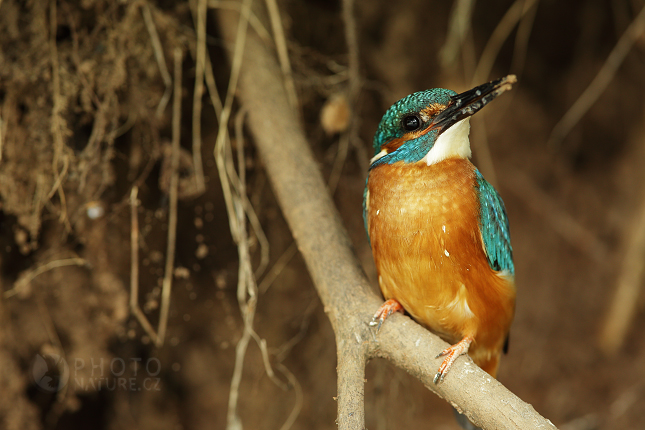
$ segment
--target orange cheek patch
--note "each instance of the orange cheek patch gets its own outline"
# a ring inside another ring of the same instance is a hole
[[[431,117],[442,111],[446,109],[447,106],[445,106],[441,104],[436,103],[430,105],[422,110],[421,113],[426,115],[429,117]]]
[[[381,149],[386,151],[388,153],[394,152],[408,140],[407,138],[407,134],[400,138],[396,138],[381,146]]]

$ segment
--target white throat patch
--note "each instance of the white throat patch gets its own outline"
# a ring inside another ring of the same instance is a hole
[[[370,161],[370,165],[372,164],[379,159],[388,154],[386,150],[381,150],[380,152],[373,157]]]
[[[434,145],[422,160],[429,166],[438,163],[446,159],[455,157],[460,158],[471,158],[471,151],[469,137],[470,126],[468,117],[455,124],[439,136]]]

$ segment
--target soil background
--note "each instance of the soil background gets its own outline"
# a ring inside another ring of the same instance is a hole
[[[233,240],[213,152],[218,126],[217,110],[205,92],[201,117],[204,192],[199,192],[191,132],[196,44],[195,3],[166,1],[50,0],[0,0],[0,429],[225,429],[236,346],[244,329],[237,298],[238,250]],[[340,1],[279,1],[304,125],[325,177],[329,177],[339,149],[339,134],[327,132],[318,118],[327,100],[342,100],[333,111],[340,130],[349,115],[356,127],[334,198],[368,275],[374,281],[374,269],[363,226],[361,203],[373,133],[383,113],[395,101],[411,92],[438,86],[459,91],[513,72],[520,82],[473,119],[471,135],[475,164],[498,189],[507,206],[513,240],[518,300],[508,355],[503,358],[498,380],[562,429],[645,429],[645,315],[641,293],[624,343],[608,352],[601,349],[598,338],[629,253],[636,226],[645,209],[645,36],[642,31],[605,89],[563,140],[548,144],[553,128],[598,74],[618,41],[645,5],[640,1],[445,2],[416,0],[356,2],[354,7],[361,77],[359,97],[347,107],[342,102],[348,75],[348,51]],[[245,429],[335,429],[336,361],[334,335],[300,256],[287,259],[293,241],[250,138],[230,142],[247,178],[247,192],[269,242],[269,269],[257,277],[260,287],[254,326],[266,345],[280,385],[268,378],[257,342],[251,341],[244,363],[237,408]],[[377,359],[368,365],[366,392],[367,429],[429,428],[457,429],[450,406],[391,364]],[[154,328],[158,324],[167,250],[171,159],[173,52],[183,52],[181,144],[177,239],[167,336],[160,349],[130,312],[132,216],[129,201],[134,185],[138,189],[139,304]],[[209,9],[206,41],[217,88],[223,98],[229,76],[228,47],[219,36],[214,9]],[[472,4],[472,17],[463,38],[448,45],[453,7]],[[526,7],[524,18],[500,40],[498,55],[487,56],[485,47],[514,12]],[[471,82],[482,53],[494,62],[481,82]],[[253,268],[260,266],[261,240],[250,228]],[[231,8],[230,2],[210,2],[211,7]],[[67,367],[52,360],[63,356]]]

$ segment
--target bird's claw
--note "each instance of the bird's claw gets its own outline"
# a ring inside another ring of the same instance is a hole
[[[440,352],[435,358],[446,356],[439,368],[437,373],[432,381],[436,384],[443,381],[446,375],[454,362],[459,356],[467,353],[470,345],[474,341],[472,337],[467,336],[459,342]]]
[[[376,327],[376,332],[378,333],[384,321],[393,313],[397,311],[403,311],[403,308],[399,302],[394,299],[389,299],[382,304],[376,312],[368,326],[372,327]]]
[[[376,331],[378,332],[385,318],[382,317],[377,319],[377,318],[375,315],[371,321],[370,320],[369,326],[372,327],[377,326]]]

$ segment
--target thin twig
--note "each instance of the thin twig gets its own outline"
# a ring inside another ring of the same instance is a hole
[[[253,207],[245,192],[240,196],[243,200],[244,209],[248,217],[259,244],[261,257],[258,267],[255,271],[255,276],[257,280],[262,275],[268,266],[270,248],[268,239],[261,225],[261,223]],[[238,164],[238,173],[240,177],[240,183],[246,183],[246,159],[244,155],[244,147],[245,143],[243,129],[244,120],[247,112],[243,107],[237,114],[235,120],[235,129]]]
[[[456,61],[457,57],[463,46],[470,28],[471,19],[475,2],[474,0],[458,0],[453,3],[453,7],[450,16],[448,32],[445,43],[439,52],[439,56],[441,65],[444,69],[449,67]]]
[[[465,78],[465,81],[467,81],[469,77],[473,77],[477,62],[477,58],[475,46],[473,33],[472,29],[466,32],[461,49],[461,60]],[[472,28],[472,22],[468,22],[469,28]],[[476,116],[472,117],[476,119]]]
[[[249,24],[262,40],[268,43],[270,43],[272,39],[267,29],[253,12],[252,10],[249,15]],[[216,9],[233,10],[239,12],[242,10],[240,1],[226,0],[208,0],[208,7]]]
[[[215,145],[214,154],[218,167],[218,171],[222,184],[228,183],[228,178],[226,177],[225,152],[225,147],[228,140],[228,134],[227,125],[229,121],[231,113],[231,109],[242,63],[248,24],[249,11],[251,0],[244,0],[242,4],[241,14],[242,18],[239,22],[235,42],[235,50],[232,58],[231,73],[226,96],[219,119],[219,127]],[[230,187],[222,185],[223,193],[228,212],[229,226],[235,239],[237,232],[234,222],[235,216],[234,212]]]
[[[531,10],[538,0],[516,0],[507,11],[496,27],[489,39],[479,60],[472,76],[471,85],[473,87],[480,84],[488,79],[496,59],[502,46],[520,20]],[[485,115],[480,115],[470,119],[474,127],[478,130],[476,144],[478,163],[489,181],[495,186],[497,185],[497,177],[492,154],[488,142],[486,130]],[[526,36],[526,43],[528,40],[528,33]]]
[[[235,430],[242,429],[241,419],[237,413],[237,406],[239,398],[239,387],[241,383],[244,360],[249,342],[251,338],[251,332],[247,330],[244,330],[242,336],[238,342],[235,351],[235,363],[231,380],[231,386],[229,392],[229,398],[227,416],[227,430]],[[253,305],[252,309],[254,310],[255,299],[249,303]]]
[[[257,285],[252,271],[245,215],[241,197],[246,194],[246,186],[236,174],[230,145],[226,145],[224,155],[223,153],[227,180],[223,182],[221,186],[231,187],[232,207],[229,209],[236,217],[228,221],[236,226],[231,230],[238,248],[238,261],[239,259],[237,297],[244,324],[244,329],[241,344],[248,335],[257,339],[257,335],[254,331],[253,326],[257,303]],[[239,386],[241,379],[233,378],[230,390],[227,429],[237,428],[242,424],[237,414],[237,402],[239,398]],[[236,359],[235,368],[242,370],[244,355],[238,355],[236,350]],[[271,370],[269,376],[274,375]],[[247,352],[244,346],[243,353]],[[264,365],[268,365],[267,360]]]
[[[354,0],[343,0],[342,7],[345,35],[348,53],[348,88],[347,101],[349,105],[350,116],[348,128],[340,136],[338,147],[338,152],[331,171],[328,182],[329,189],[334,193],[340,180],[341,174],[347,158],[351,141],[356,138],[358,124],[357,115],[355,115],[357,97],[360,90],[359,53],[357,32],[354,14]]]
[[[231,109],[236,89],[243,57],[250,13],[251,0],[246,0],[242,3],[241,16],[237,24],[235,45],[228,88],[226,96],[219,120],[219,126],[214,153],[229,219],[229,226],[234,240],[238,247],[239,264],[238,273],[238,300],[244,323],[243,334],[236,347],[235,364],[229,392],[229,400],[227,414],[227,430],[242,429],[242,423],[237,411],[244,359],[253,330],[253,323],[257,301],[257,287],[251,268],[243,206],[239,196],[245,195],[245,183],[240,181],[233,165],[228,133],[228,124],[231,114]]]
[[[38,233],[40,226],[40,216],[43,206],[47,203],[51,204],[51,196],[46,196],[47,178],[44,172],[37,173],[36,184],[36,188],[32,200],[32,204],[31,219],[29,223],[29,229],[32,236],[31,241],[31,245],[33,245]],[[61,202],[61,209],[65,208],[66,204],[63,199]],[[56,210],[53,204],[52,204],[52,209]],[[64,200],[64,192],[62,196]]]
[[[645,386],[644,382],[641,380],[637,380],[626,383],[631,385],[619,394],[616,398],[609,406],[609,410],[610,420],[615,422],[631,409],[636,403],[642,399],[643,393]],[[601,426],[597,425],[592,428],[598,428]]]
[[[239,195],[246,195],[246,160],[244,150],[245,143],[243,129],[244,119],[247,111],[244,108],[239,110],[235,118],[234,124],[235,124],[236,147],[237,167],[237,171],[233,170],[230,176],[237,176],[239,191],[240,191]]]
[[[223,108],[221,99],[217,90],[214,75],[212,70],[212,66],[209,54],[206,51],[206,59],[205,80],[211,102],[215,111],[216,117],[220,119],[221,113]]]
[[[35,299],[43,325],[48,337],[51,344],[55,346],[56,350],[64,356],[64,350],[53,320],[49,311],[45,304],[41,295],[37,294]]]
[[[626,252],[612,302],[602,328],[600,336],[600,346],[604,353],[610,355],[618,353],[623,344],[634,319],[638,307],[640,291],[643,284],[643,279],[645,272],[645,195],[639,209],[634,218],[633,222],[628,225],[626,237],[627,241]]]
[[[64,143],[64,138],[62,132],[62,120],[60,116],[63,105],[60,93],[61,89],[58,54],[56,41],[57,23],[57,5],[56,0],[50,0],[50,21],[49,42],[50,58],[52,70],[52,93],[53,105],[51,121],[51,130],[54,137],[54,154],[52,167],[56,177],[55,185],[49,195],[52,196],[60,186],[62,180],[58,168],[58,163],[63,151]]]
[[[276,376],[270,363],[269,353],[266,340],[259,337],[259,335],[253,330],[249,331],[256,342],[260,349],[266,374],[276,385],[285,391],[288,390],[289,387]]]
[[[271,269],[267,273],[260,283],[259,288],[260,293],[264,295],[269,288],[291,260],[296,254],[298,250],[294,241],[283,253],[278,259]]]
[[[528,50],[528,45],[538,7],[538,2],[534,2],[530,4],[527,1],[524,6],[523,16],[519,22],[516,34],[512,61],[511,66],[511,70],[520,80],[525,65],[526,57]]]
[[[3,155],[4,139],[4,130],[5,132],[4,122],[1,116],[0,117],[0,163],[2,160]],[[1,4],[1,0],[0,0],[0,4]]]
[[[207,89],[217,118],[219,119],[221,116],[223,108],[221,99],[218,92],[215,79],[212,68],[210,57],[207,49],[205,52],[206,67],[205,70],[205,76],[204,76]]]
[[[299,105],[297,94],[292,72],[287,46],[286,39],[280,16],[278,5],[276,0],[265,0],[273,33],[276,49],[284,80],[285,88],[292,109],[297,110]]]
[[[264,271],[268,263],[269,251],[269,244],[260,222],[254,210],[252,205],[245,196],[242,196],[245,210],[249,216],[249,220],[255,232],[261,247],[261,261],[259,266],[256,270],[256,276],[260,276]],[[209,95],[217,117],[221,120],[222,117],[223,105],[219,95],[211,65],[210,57],[206,50],[206,59],[205,80]],[[220,7],[240,11],[240,3],[231,1],[227,2],[211,1],[209,3],[209,7]],[[241,139],[243,135],[240,130],[242,126],[242,121],[236,118],[236,133],[239,145],[244,145]],[[254,18],[258,27],[264,29],[264,28],[254,15],[249,15],[249,24],[253,25]],[[265,35],[256,29],[261,38],[268,40],[269,36],[265,29]],[[228,195],[230,188],[223,183],[222,186],[225,194]],[[226,134],[224,143],[229,145],[229,138]],[[239,115],[240,119],[244,115]],[[222,180],[222,175],[219,179]]]
[[[289,382],[290,385],[294,388],[295,394],[295,399],[294,406],[290,414],[280,430],[288,430],[292,427],[302,408],[304,396],[303,395],[301,386],[299,382],[293,373],[285,366],[281,363],[277,363],[276,368],[282,373],[283,373]]]
[[[10,290],[5,291],[3,295],[5,299],[9,298],[17,294],[36,277],[46,272],[55,268],[69,266],[89,266],[89,262],[83,258],[76,257],[72,258],[51,261],[40,266],[34,269],[31,269],[20,274],[18,279]]]
[[[181,129],[182,72],[183,51],[179,48],[175,48],[174,53],[174,79],[173,102],[172,141],[171,178],[170,177],[169,199],[168,237],[164,277],[162,285],[161,304],[158,331],[157,329],[158,337],[157,346],[161,347],[164,342],[167,327],[173,276],[173,271],[176,247],[177,215],[178,188],[179,178],[179,160]]]
[[[163,114],[172,94],[172,79],[167,67],[162,45],[148,3],[144,3],[141,8],[145,24],[151,40],[154,54],[159,70],[161,76],[166,88],[156,110],[156,117],[160,118]]]
[[[52,196],[58,192],[60,193],[61,186],[66,176],[69,166],[69,159],[66,155],[62,160],[63,164],[63,167],[61,171],[57,173],[55,182],[47,196],[48,199],[51,199]],[[61,196],[62,200],[60,201],[64,201],[64,196]],[[66,210],[64,207],[60,209],[62,211]]]
[[[255,272],[255,276],[259,277],[263,275],[269,263],[269,257],[270,245],[257,214],[247,195],[240,195],[241,202],[250,224],[254,231],[259,244],[261,257],[260,262]]]
[[[359,50],[358,33],[356,21],[354,13],[354,0],[343,0],[342,12],[345,36],[348,54],[348,67],[347,71],[348,77],[348,101],[350,105],[350,111],[355,110],[356,100],[360,91],[361,82],[360,73],[360,63]],[[351,123],[356,124],[356,115],[352,115],[350,121],[350,131],[351,129]]]
[[[492,34],[488,40],[477,66],[471,84],[473,86],[477,85],[488,79],[494,63],[503,44],[509,36],[513,29],[522,18],[533,6],[539,0],[516,0],[499,22]]]
[[[643,6],[638,15],[632,22],[623,34],[611,52],[600,70],[594,79],[554,128],[548,141],[549,147],[557,147],[597,100],[613,79],[617,71],[634,44],[645,30],[645,6]]]
[[[138,186],[132,186],[129,200],[131,211],[131,256],[130,291],[130,301],[129,303],[131,312],[139,322],[154,344],[158,343],[158,335],[141,309],[138,302],[139,288],[139,234],[138,211],[139,204],[138,195]]]
[[[337,188],[339,182],[341,177],[342,171],[346,161],[349,150],[350,142],[350,135],[347,130],[341,134],[339,138],[338,149],[332,168],[329,178],[328,183],[328,187],[333,194]]]
[[[192,124],[193,146],[192,144],[193,165],[196,183],[196,193],[199,194],[203,193],[205,189],[205,184],[201,151],[202,142],[201,127],[202,100],[204,89],[204,74],[206,59],[206,36],[207,0],[197,0],[196,16],[197,39],[196,50],[196,61],[195,80],[193,101]]]
[[[71,227],[67,218],[67,210],[66,201],[62,184],[67,176],[69,164],[69,157],[65,152],[65,134],[69,134],[64,120],[61,115],[64,105],[61,95],[61,89],[59,65],[58,53],[56,40],[57,24],[57,11],[56,0],[50,0],[50,25],[49,38],[50,58],[52,69],[52,92],[53,104],[51,120],[51,130],[54,137],[54,153],[52,161],[52,168],[55,178],[55,182],[47,196],[47,200],[51,199],[54,194],[58,193],[60,199],[61,213],[58,219],[64,223],[67,231],[71,231]],[[61,156],[63,160],[63,167],[60,171],[58,165],[61,160]],[[40,206],[40,202],[36,202],[36,207]]]
[[[156,345],[159,345],[159,337],[151,324],[144,313],[138,305],[136,307],[131,309],[131,311],[139,322],[144,330],[150,338],[151,342]]]
[[[305,337],[310,323],[311,316],[319,303],[317,299],[313,299],[302,314],[302,321],[298,332],[290,339],[275,349],[273,353],[278,361],[278,362],[282,362],[287,356],[293,348],[296,345]]]

